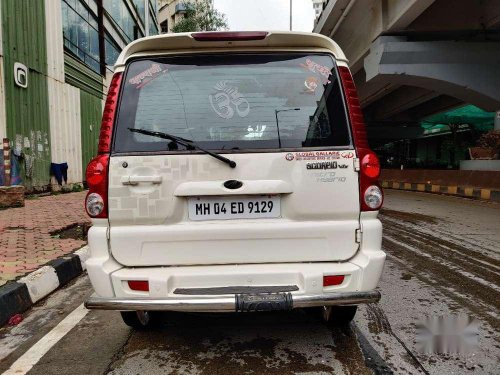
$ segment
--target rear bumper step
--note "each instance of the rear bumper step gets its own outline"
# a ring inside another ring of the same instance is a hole
[[[282,286],[237,286],[223,287],[201,288],[178,288],[174,290],[173,294],[184,295],[205,295],[244,294],[251,294],[274,293],[287,292],[298,291],[299,287],[296,285],[286,285]]]
[[[248,311],[240,301],[249,296],[254,296],[258,299],[259,294],[239,294],[234,296],[222,297],[201,297],[166,299],[128,299],[104,298],[93,295],[85,302],[85,308],[90,309],[131,311],[137,310],[154,311],[173,311],[196,312],[225,312]],[[379,291],[368,291],[366,292],[357,292],[335,293],[319,295],[294,295],[290,293],[283,293],[282,295],[286,301],[283,304],[281,300],[271,308],[253,309],[251,310],[285,310],[293,308],[301,308],[319,306],[346,305],[353,305],[379,302],[381,295]]]

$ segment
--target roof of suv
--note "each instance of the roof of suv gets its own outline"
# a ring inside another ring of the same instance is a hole
[[[240,48],[277,48],[275,49],[289,48],[327,49],[334,55],[337,60],[348,61],[340,48],[334,41],[327,37],[316,33],[273,31],[259,39],[245,40],[197,40],[192,36],[203,33],[187,33],[165,34],[138,39],[125,47],[119,56],[116,62],[115,67],[123,66],[129,57],[133,55],[138,55],[162,52],[188,50],[194,50],[201,51],[209,49]],[[209,34],[223,36],[225,32],[212,32]],[[228,34],[234,34],[239,32],[228,32]],[[249,32],[241,32],[244,34]]]

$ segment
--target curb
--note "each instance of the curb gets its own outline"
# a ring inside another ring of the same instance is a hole
[[[14,282],[10,282],[0,287],[0,327],[4,325],[13,315],[21,313],[27,310],[36,303],[81,274],[86,269],[85,262],[89,257],[89,251],[88,244],[75,252],[54,260]]]
[[[500,202],[500,190],[492,189],[479,188],[459,186],[447,186],[423,183],[413,183],[389,181],[381,181],[381,186],[384,188],[422,192],[442,194],[470,198],[474,198],[489,201]]]

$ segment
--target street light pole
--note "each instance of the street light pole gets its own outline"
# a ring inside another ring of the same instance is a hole
[[[292,0],[290,0],[290,22],[289,20],[290,27],[290,31],[292,31]]]

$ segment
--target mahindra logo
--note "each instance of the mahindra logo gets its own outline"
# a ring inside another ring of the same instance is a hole
[[[354,158],[354,153],[352,152],[342,152],[341,155],[342,158],[348,158],[346,159]]]

